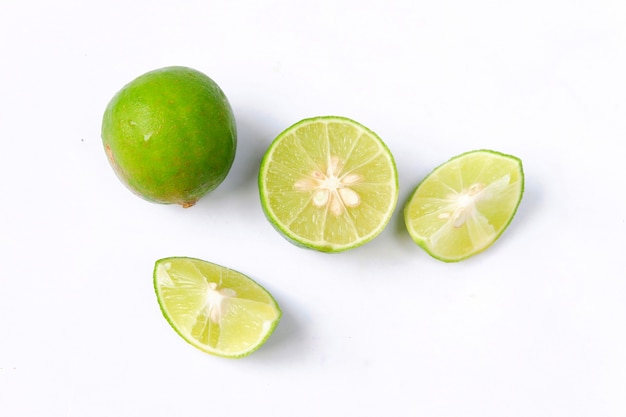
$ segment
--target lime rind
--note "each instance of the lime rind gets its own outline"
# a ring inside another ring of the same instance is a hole
[[[166,204],[178,204],[184,207],[191,207],[201,198],[219,186],[225,179],[233,164],[237,148],[237,138],[236,123],[232,109],[223,91],[210,77],[194,69],[180,66],[171,66],[150,71],[141,75],[125,85],[109,101],[102,118],[101,135],[103,146],[110,164],[120,181],[136,195],[150,202]]]
[[[325,252],[340,252],[360,246],[370,241],[380,234],[390,221],[398,200],[398,180],[396,164],[391,151],[378,135],[368,128],[349,118],[338,116],[320,116],[301,120],[286,129],[276,137],[266,152],[261,162],[258,181],[261,204],[265,215],[273,227],[290,242],[297,246]],[[373,198],[362,198],[359,210],[348,210],[338,219],[330,215],[327,210],[320,210],[306,203],[311,200],[311,196],[304,193],[298,193],[293,190],[293,184],[309,169],[325,170],[317,164],[317,160],[327,158],[332,151],[349,156],[343,166],[346,171],[354,171],[364,166],[373,167],[367,172],[370,176],[382,167],[387,167],[388,173],[353,186],[358,193]],[[291,211],[285,216],[279,216],[274,209],[275,206],[285,207],[274,201],[268,189],[268,177],[281,178],[284,182],[279,189],[282,194],[300,202],[293,205],[300,209]],[[325,124],[328,130],[334,129],[332,141],[327,137],[305,143],[297,139],[297,133],[312,129],[319,123]],[[280,147],[283,141],[292,141],[298,153],[295,158],[291,155],[282,156]],[[297,233],[295,229],[307,231],[321,224],[325,225],[316,238],[307,237],[304,233]],[[389,198],[381,203],[373,196],[385,191]],[[366,221],[372,222],[377,225],[362,233]],[[279,156],[289,166],[282,166],[274,159],[275,153]],[[357,136],[358,140],[346,140],[350,135]],[[369,143],[360,143],[363,137],[369,138]],[[298,217],[304,217],[302,224],[298,224]],[[353,161],[359,161],[358,166],[352,165]],[[346,130],[344,136],[338,130]],[[280,169],[280,175],[274,170]]]
[[[156,260],[153,273],[153,283],[159,307],[165,319],[176,333],[189,344],[200,350],[213,355],[228,358],[241,358],[249,355],[264,345],[280,321],[282,312],[277,302],[269,292],[257,282],[240,272],[206,261],[189,257],[169,257]],[[231,302],[219,325],[215,324],[209,319],[209,315],[216,314],[215,310],[200,311],[202,302],[206,303],[206,292],[203,294],[203,286],[197,283],[202,280],[214,283],[228,281],[229,286],[234,286],[239,297]],[[179,293],[177,303],[182,308],[174,311],[175,307],[165,294],[164,287],[185,286],[183,294]],[[179,272],[174,280],[170,274],[164,274],[163,270],[170,262],[185,263],[185,273]],[[253,333],[249,340],[237,341],[237,333],[220,334],[221,326],[235,328],[244,332]],[[210,338],[211,344],[201,342],[194,333]],[[266,315],[265,319],[259,320],[259,313]],[[189,310],[185,313],[181,315],[181,310]],[[217,280],[215,271],[220,275]]]
[[[484,251],[495,243],[508,227],[517,212],[524,193],[524,173],[521,159],[513,155],[487,149],[480,149],[458,155],[438,166],[419,183],[410,196],[404,210],[405,224],[412,239],[432,257],[445,262],[457,262],[467,259]],[[448,219],[446,212],[448,202],[442,195],[447,192],[457,193],[474,182],[479,182],[485,180],[489,183],[482,191],[486,197],[475,203],[476,210],[467,214],[463,214],[455,220]],[[440,248],[459,245],[459,230],[463,230],[467,243],[464,249],[455,253],[446,253]],[[418,198],[424,206],[432,206],[424,213],[415,210]],[[498,176],[507,170],[502,170],[498,173],[497,164],[508,165],[510,172]],[[492,163],[486,165],[472,162],[486,159]],[[429,199],[419,194],[439,194]],[[450,170],[456,170],[458,175],[449,176]],[[447,181],[438,179],[442,173]],[[416,228],[419,222],[421,229]]]

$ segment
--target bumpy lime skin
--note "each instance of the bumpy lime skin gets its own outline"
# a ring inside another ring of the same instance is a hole
[[[234,160],[237,142],[236,124],[232,109],[224,93],[214,81],[204,74],[191,68],[176,66],[162,68],[143,74],[126,85],[111,99],[104,113],[102,124],[102,141],[110,163],[120,180],[134,193],[151,202],[180,205],[186,208],[194,205],[200,198],[220,185],[226,177]]]

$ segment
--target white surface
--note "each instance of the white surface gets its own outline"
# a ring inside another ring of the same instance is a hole
[[[623,145],[626,133],[626,5],[622,0],[434,1],[153,1],[4,1],[0,18],[0,185],[2,189],[0,319],[0,416],[19,416],[358,416],[569,417],[626,416],[626,269],[625,265],[626,203]],[[255,178],[262,153],[278,133],[301,118],[329,114],[351,117],[376,131],[396,155],[402,193],[394,219],[380,237],[360,248],[335,256],[296,248],[277,234],[263,217]],[[239,147],[233,170],[222,186],[191,209],[150,204],[134,196],[121,185],[109,167],[100,143],[100,118],[109,99],[126,82],[148,70],[170,65],[190,65],[217,81],[229,97],[238,121]],[[445,264],[430,258],[411,241],[402,224],[401,210],[411,190],[427,172],[452,156],[476,148],[491,148],[523,158],[527,190],[516,218],[501,239],[484,254],[458,264]],[[276,295],[285,317],[268,343],[251,357],[236,361],[207,356],[179,339],[160,314],[152,288],[152,269],[155,259],[175,255],[194,256],[234,268],[253,277]]]

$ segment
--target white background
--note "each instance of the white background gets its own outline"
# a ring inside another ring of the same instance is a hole
[[[0,246],[0,416],[256,416],[613,417],[626,416],[626,180],[623,145],[626,134],[626,4],[621,0],[286,1],[152,1],[4,0],[0,9]],[[393,220],[380,236],[362,247],[332,256],[292,246],[268,224],[260,206],[256,181],[260,159],[274,137],[297,120],[318,115],[350,116],[378,133],[396,156],[401,196]],[[238,153],[230,174],[222,185],[191,209],[147,203],[133,195],[117,180],[106,159],[100,140],[101,114],[112,95],[127,82],[146,71],[169,65],[187,65],[206,73],[224,89],[235,112],[239,133]],[[501,239],[485,253],[455,265],[435,261],[412,242],[404,228],[401,210],[414,186],[432,169],[454,155],[477,148],[489,148],[521,157],[526,174],[526,192],[516,217]],[[265,346],[246,359],[230,360],[206,355],[182,341],[162,317],[151,286],[154,261],[165,256],[193,256],[228,266],[254,278],[274,294],[283,309],[283,320]]]

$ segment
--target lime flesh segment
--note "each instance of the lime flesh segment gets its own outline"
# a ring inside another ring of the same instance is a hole
[[[413,240],[435,258],[448,262],[460,261],[483,251],[495,242],[512,220],[521,201],[524,189],[524,177],[521,159],[517,157],[489,150],[476,150],[457,156],[435,169],[418,185],[406,206],[404,213],[406,226]]]
[[[325,252],[340,252],[363,244],[377,236],[384,228],[390,219],[397,202],[398,194],[397,172],[393,156],[385,144],[374,132],[354,121],[343,117],[326,116],[305,119],[288,128],[275,139],[263,158],[259,175],[260,197],[264,212],[274,227],[295,244]]]
[[[154,274],[154,285],[158,301],[164,316],[177,333],[190,344],[208,353],[219,356],[236,358],[248,355],[260,347],[271,334],[278,323],[282,314],[280,308],[269,292],[247,276],[228,268],[198,259],[181,257],[172,257],[159,260],[155,263]]]

